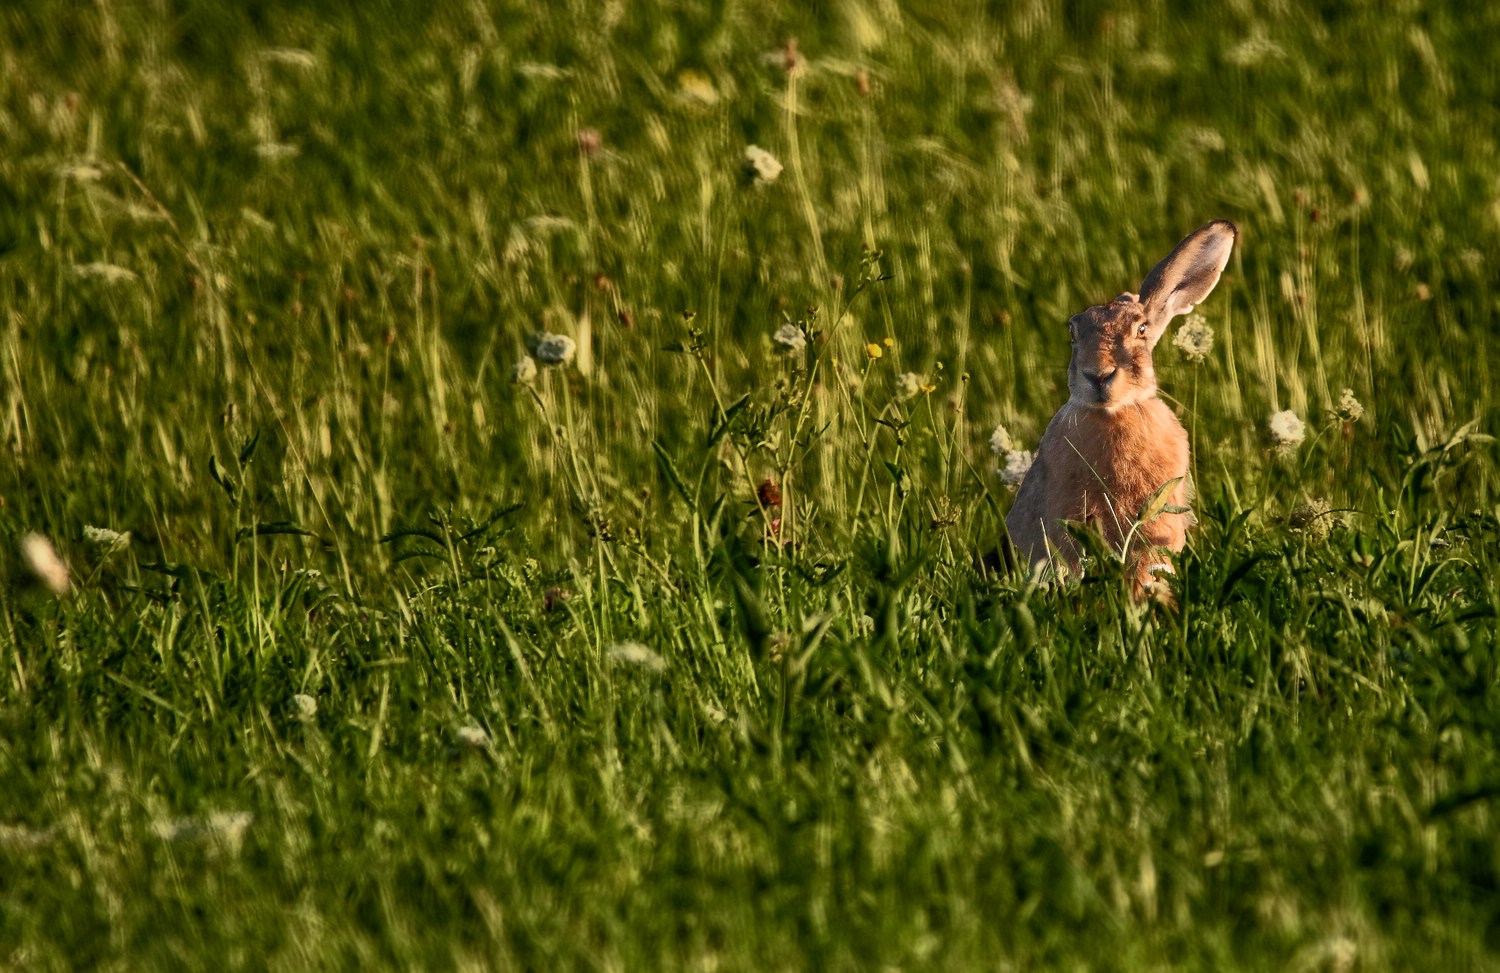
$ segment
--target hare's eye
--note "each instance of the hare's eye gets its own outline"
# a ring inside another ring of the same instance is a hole
[[[1146,323],[1141,323],[1137,329],[1137,337],[1143,339],[1147,336],[1148,326]]]

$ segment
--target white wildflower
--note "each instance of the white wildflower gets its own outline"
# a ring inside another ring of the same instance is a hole
[[[534,352],[535,359],[542,364],[550,366],[565,365],[572,361],[577,351],[576,342],[568,336],[545,333],[537,337]]]
[[[756,145],[750,145],[745,150],[744,156],[746,168],[752,178],[755,185],[765,185],[775,181],[780,175],[783,170],[783,164],[770,153]]]
[[[1011,487],[1018,487],[1024,480],[1034,460],[1034,455],[1033,451],[1011,449],[1006,452],[1004,468],[997,470],[1002,482]]]
[[[214,812],[205,817],[189,817],[158,821],[152,826],[158,837],[167,842],[217,842],[237,852],[243,841],[244,835],[254,820],[254,813],[242,811]]]
[[[786,322],[775,333],[772,339],[778,350],[783,353],[795,353],[802,352],[806,347],[807,342],[805,332],[794,323]]]
[[[666,660],[641,642],[627,641],[610,646],[608,650],[609,657],[616,662],[638,666],[653,672],[661,672],[667,668]]]
[[[60,597],[67,594],[70,588],[69,572],[67,566],[57,553],[49,539],[37,533],[28,533],[22,538],[21,547],[23,559],[30,570],[53,594]]]
[[[1213,348],[1214,332],[1199,314],[1192,314],[1187,316],[1174,335],[1173,344],[1190,362],[1202,362]]]
[[[127,268],[104,262],[92,262],[73,266],[73,271],[78,277],[95,278],[109,284],[113,284],[133,281],[137,279],[137,273]]]
[[[1328,539],[1334,527],[1338,526],[1338,517],[1331,510],[1330,505],[1325,499],[1315,498],[1296,507],[1288,515],[1288,525],[1291,530],[1302,535],[1315,544],[1320,544]]]
[[[113,553],[129,546],[131,539],[130,532],[121,532],[110,529],[91,526],[84,526],[83,531],[83,538],[90,545],[100,549],[106,553]]]
[[[536,378],[538,370],[536,361],[529,354],[520,358],[513,367],[511,374],[513,382],[524,384],[531,384]]]
[[[1184,130],[1180,136],[1183,143],[1190,148],[1207,152],[1221,152],[1228,146],[1221,132],[1211,127],[1203,126],[1192,126]]]
[[[1269,428],[1272,439],[1278,449],[1285,452],[1294,451],[1305,439],[1305,424],[1290,409],[1274,414],[1269,421]]]
[[[292,696],[292,710],[295,718],[303,722],[310,722],[316,717],[318,710],[318,705],[315,697],[302,693],[297,693]]]
[[[1364,413],[1364,407],[1354,396],[1352,389],[1347,388],[1342,390],[1340,397],[1335,409],[1336,415],[1341,419],[1348,422],[1358,422]]]
[[[267,141],[257,145],[255,151],[260,158],[270,161],[275,161],[295,157],[300,153],[300,149],[295,145],[288,143],[272,141]]]
[[[14,824],[0,823],[0,848],[20,850],[39,848],[49,844],[56,836],[56,825],[38,829],[22,824]]]
[[[459,727],[456,733],[458,741],[466,746],[478,749],[487,749],[490,744],[489,734],[481,727],[470,725]]]
[[[926,386],[926,380],[924,376],[910,372],[900,373],[895,377],[896,395],[898,399],[904,401],[912,399],[921,394]]]
[[[1014,448],[1014,440],[1010,433],[1003,424],[997,424],[989,439],[989,446],[993,454],[998,457],[1004,456]]]

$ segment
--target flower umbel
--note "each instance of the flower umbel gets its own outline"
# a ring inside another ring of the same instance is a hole
[[[925,376],[911,372],[905,372],[896,376],[895,380],[897,400],[908,401],[933,388],[927,384]]]
[[[129,546],[131,538],[130,532],[121,532],[110,529],[91,526],[84,526],[83,531],[84,540],[90,545],[100,549],[105,554],[114,553]]]
[[[1014,441],[1009,431],[1001,424],[997,424],[989,439],[989,446],[993,454],[998,457],[1002,457],[1014,448]]]
[[[459,728],[456,732],[456,738],[462,744],[475,749],[487,749],[490,745],[490,736],[483,728],[472,725],[467,725]]]
[[[317,701],[313,696],[303,693],[298,693],[293,695],[291,703],[292,712],[295,718],[303,722],[310,722],[314,720],[318,711]]]
[[[1190,314],[1178,328],[1173,339],[1173,345],[1190,361],[1197,363],[1204,360],[1212,349],[1215,334],[1199,314]]]
[[[536,360],[526,354],[512,367],[512,381],[521,384],[531,384],[536,378],[538,371]]]
[[[807,341],[805,333],[796,323],[786,322],[774,333],[772,340],[778,352],[785,354],[789,354],[803,351],[806,347]]]
[[[654,651],[640,642],[628,641],[614,644],[608,648],[609,658],[618,663],[636,666],[654,672],[664,671],[667,667],[667,661]]]
[[[543,333],[537,337],[533,354],[537,362],[549,366],[566,365],[572,361],[577,351],[577,344],[572,338],[562,335]]]
[[[1313,544],[1320,544],[1327,540],[1337,520],[1326,500],[1319,498],[1315,498],[1294,508],[1290,513],[1288,519],[1288,527],[1293,531],[1302,535]]]
[[[1364,407],[1354,396],[1352,389],[1347,388],[1342,390],[1340,397],[1334,411],[1338,418],[1346,422],[1358,422],[1364,413]]]
[[[758,186],[766,185],[775,181],[783,171],[783,164],[770,153],[756,145],[750,145],[745,150],[744,156],[746,169],[753,183]]]
[[[1284,410],[1273,415],[1269,422],[1269,429],[1273,443],[1279,451],[1289,453],[1295,451],[1305,438],[1305,423],[1290,410]]]
[[[1015,488],[1019,486],[1025,478],[1034,460],[1034,455],[1033,451],[1009,449],[1005,455],[1005,465],[997,471],[1000,478],[1005,485]]]

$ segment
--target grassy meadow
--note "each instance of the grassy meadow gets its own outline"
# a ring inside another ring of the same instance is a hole
[[[1500,357],[1500,5],[1403,1],[901,3],[896,0],[221,4],[210,0],[40,0],[0,10],[0,969],[1457,971],[1500,969],[1500,480],[1495,445]],[[1082,582],[1057,588],[987,567],[1015,491],[1004,477],[1066,398],[1067,316],[1131,288],[1188,231],[1219,216],[1242,231],[1225,279],[1198,311],[1214,342],[1199,361],[1164,339],[1155,356],[1161,389],[1193,437],[1198,526],[1177,564],[1173,604],[1136,604],[1104,551]],[[1274,441],[1270,419],[1287,411],[1304,433]]]

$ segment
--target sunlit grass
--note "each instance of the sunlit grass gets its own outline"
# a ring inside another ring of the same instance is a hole
[[[295,5],[32,4],[0,20],[0,966],[717,969],[1477,969],[1494,967],[1497,550],[1494,253],[1499,252],[1497,14],[1484,6],[1308,9],[1241,3],[1205,10],[866,4],[366,7],[325,20]],[[1129,288],[1184,232],[1217,216],[1241,227],[1240,245],[1193,339],[1159,346],[1158,379],[1191,434],[1199,524],[1177,566],[1177,608],[1135,604],[1105,552],[1082,584],[1044,589],[993,568],[1014,479],[1066,392],[1067,316]]]

